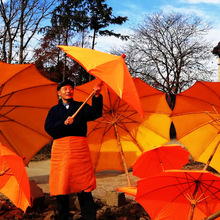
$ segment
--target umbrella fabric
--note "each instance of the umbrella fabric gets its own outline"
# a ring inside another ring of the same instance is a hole
[[[175,169],[180,169],[186,164],[189,162],[189,155],[191,154],[180,145],[163,145],[153,149],[143,152],[139,158],[137,159],[133,165],[133,175],[142,178],[153,176],[166,170]]]
[[[121,187],[116,189],[117,191],[122,192],[123,192],[128,195],[132,196],[136,196],[137,192],[137,187],[133,186],[134,187]]]
[[[140,113],[143,117],[143,111],[138,94],[137,90],[134,84],[130,74],[123,57],[110,54],[98,51],[92,49],[76,47],[72,46],[57,46],[60,48],[70,57],[76,61],[89,73],[104,82],[121,98]]]
[[[123,100],[118,97],[111,89],[104,85],[102,89],[103,101],[104,101],[103,108],[103,116],[95,121],[88,123],[88,129],[87,136],[95,171],[114,170],[125,172],[125,167],[122,161],[122,157],[125,157],[126,167],[130,168],[135,161],[145,150],[153,148],[156,145],[160,145],[170,141],[169,134],[169,130],[171,121],[169,117],[171,111],[165,99],[165,94],[153,88],[138,78],[134,78],[134,83],[138,89],[145,116],[144,119],[132,108]],[[98,81],[99,80],[94,80],[81,86],[75,87],[74,98],[77,100],[82,100],[89,94],[91,90]]]
[[[3,147],[0,143],[0,192],[2,193],[10,199],[14,204],[25,212],[28,206],[31,206],[30,195],[30,186],[28,177],[26,172],[24,163],[22,158],[17,155],[13,152],[4,146]]]
[[[135,200],[143,206],[148,213],[152,219],[157,220],[161,219],[184,220],[195,220],[202,219],[208,216],[216,211],[220,209],[220,180],[219,176],[217,176],[207,171],[196,171],[170,170],[148,178],[142,179],[137,182],[137,192]]]
[[[25,159],[24,162],[27,165],[33,156],[47,143],[53,139],[44,131],[44,122],[50,108],[57,103],[57,90],[56,92],[57,83],[50,81],[41,75],[33,64],[9,64],[0,62],[0,139],[1,143]]]
[[[214,168],[218,171],[220,171],[220,148],[218,147],[220,139],[220,121],[219,123],[220,115],[220,82],[203,82],[197,81],[192,87],[176,96],[176,102],[175,107],[171,115],[175,128],[176,128],[177,140],[183,144],[190,152],[195,160],[200,162],[207,163],[216,148],[216,151],[209,165]]]

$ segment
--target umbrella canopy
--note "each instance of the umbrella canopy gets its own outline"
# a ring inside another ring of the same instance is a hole
[[[126,194],[130,196],[136,196],[137,192],[137,187],[135,186],[131,187],[133,186],[129,187],[122,187],[115,189],[120,192],[124,192]]]
[[[145,116],[144,118],[143,118],[123,100],[118,97],[111,89],[103,85],[102,92],[104,102],[103,111],[103,116],[95,121],[88,123],[88,129],[87,136],[95,171],[112,170],[116,170],[124,172],[127,172],[128,168],[132,166],[135,161],[145,150],[150,149],[157,145],[163,144],[170,141],[169,132],[171,121],[169,115],[171,111],[165,99],[165,94],[153,88],[138,78],[134,78],[134,83],[138,89]],[[98,80],[97,79],[80,86],[75,87],[74,97],[77,100],[83,100],[89,94],[93,87],[97,84]]]
[[[50,108],[57,103],[57,93],[56,91],[57,83],[50,81],[41,75],[33,64],[9,64],[0,62],[0,139],[1,143],[22,157],[24,157],[25,164],[27,165],[33,156],[47,143],[53,139],[44,131],[44,122]]]
[[[220,82],[203,82],[197,81],[192,87],[176,96],[176,103],[173,111],[171,117],[174,123],[175,129],[176,127],[177,140],[183,144],[190,152],[195,160],[208,164],[210,163],[210,166],[214,168],[218,171],[220,171],[220,150],[219,146],[220,138],[220,95]],[[211,157],[213,159],[210,161]]]
[[[140,113],[143,117],[143,111],[138,94],[137,90],[134,84],[130,74],[123,57],[126,56],[118,56],[98,51],[92,49],[76,47],[72,46],[57,46],[60,48],[70,57],[80,64],[87,72],[99,79],[105,83],[121,98]]]
[[[219,176],[217,176],[207,171],[196,171],[170,170],[148,178],[142,179],[137,182],[137,192],[135,200],[143,206],[148,213],[152,219],[156,220],[161,219],[184,220],[192,220],[203,219],[216,211],[220,209],[220,180]]]
[[[139,158],[137,159],[133,165],[133,175],[134,175],[141,178],[149,177],[165,171],[165,170],[176,169],[180,169],[186,164],[189,162],[189,155],[191,154],[180,145],[163,145],[153,149],[143,152]]]
[[[14,204],[25,212],[28,206],[31,206],[30,195],[30,189],[29,180],[26,172],[24,163],[22,158],[17,155],[13,152],[1,144],[0,145],[0,192],[1,192],[11,200]]]

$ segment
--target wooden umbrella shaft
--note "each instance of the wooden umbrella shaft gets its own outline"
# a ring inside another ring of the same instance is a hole
[[[220,143],[220,140],[219,140],[216,145],[213,151],[206,164],[203,170],[207,170],[209,166],[209,164],[210,164],[212,159],[216,152],[216,150],[217,150]]]
[[[129,188],[131,186],[131,182],[128,171],[126,163],[125,158],[122,147],[118,132],[116,123],[113,124],[114,126],[116,136],[119,149],[119,150],[121,157],[125,172]]]
[[[82,104],[79,108],[71,117],[74,118],[79,112],[83,107],[89,100],[92,96],[93,98],[93,96],[95,93],[94,89],[93,91]]]
[[[196,181],[196,185],[192,196],[191,205],[191,212],[189,220],[193,220],[194,212],[196,205],[196,195],[199,189],[200,185],[200,183]]]

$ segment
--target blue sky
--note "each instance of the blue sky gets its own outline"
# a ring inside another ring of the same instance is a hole
[[[220,0],[106,0],[108,6],[113,7],[113,14],[116,16],[120,15],[121,16],[128,16],[128,21],[121,26],[116,25],[112,27],[116,32],[129,33],[131,27],[136,25],[141,22],[146,15],[152,13],[161,11],[168,12],[193,13],[204,19],[204,21],[212,22],[213,29],[212,29],[207,37],[213,43],[214,47],[220,40]],[[115,43],[116,45],[122,43],[119,40],[112,38],[112,40],[108,39],[109,40],[103,39],[98,39],[97,44],[97,49],[103,47],[102,43],[106,42],[105,43],[106,50],[111,47],[110,45]],[[101,41],[104,40],[104,42]]]
[[[106,0],[106,2],[109,6],[113,8],[113,15],[118,16],[127,16],[129,20],[121,26],[115,25],[110,28],[117,32],[127,34],[131,33],[131,27],[136,25],[142,21],[145,16],[155,12],[161,12],[159,11],[170,12],[177,12],[184,13],[195,14],[202,18],[205,22],[211,22],[213,27],[207,35],[207,39],[210,43],[212,47],[216,46],[220,40],[220,0]],[[95,49],[108,52],[111,48],[116,47],[124,43],[122,41],[114,37],[109,38],[103,37],[99,37],[96,42],[97,42]],[[218,60],[214,55],[212,63],[216,68],[218,73]]]

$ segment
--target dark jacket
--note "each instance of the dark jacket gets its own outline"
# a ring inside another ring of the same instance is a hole
[[[63,104],[61,99],[60,101],[59,99],[59,103],[51,108],[47,116],[45,123],[45,131],[55,139],[56,139],[68,136],[82,136],[86,137],[87,131],[87,121],[91,121],[96,119],[102,116],[103,100],[102,96],[97,97],[93,96],[92,101],[92,106],[88,105],[90,104],[85,104],[85,106],[79,111],[74,120],[73,124],[69,125],[64,125],[64,121],[66,120],[68,116],[72,116],[78,109],[81,106],[82,102],[78,102],[73,100],[70,102],[70,106],[69,109],[66,109]]]

